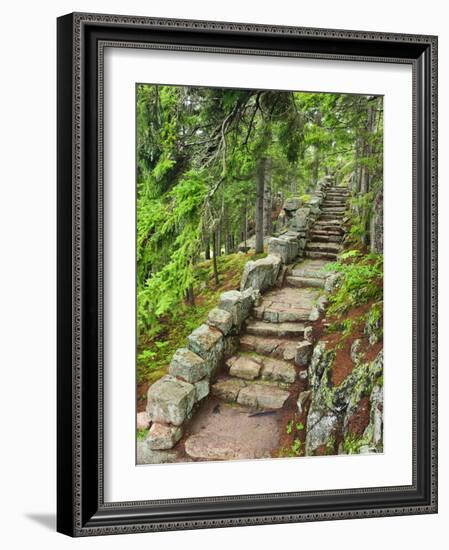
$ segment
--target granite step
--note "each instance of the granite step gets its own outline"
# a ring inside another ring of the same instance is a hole
[[[305,252],[305,256],[306,258],[315,259],[325,259],[333,261],[337,259],[337,255],[336,253],[328,252],[323,252],[307,251]]]
[[[344,211],[340,212],[321,212],[320,217],[319,215],[318,221],[337,220],[341,219],[344,217],[345,213]]]
[[[345,212],[345,208],[337,208],[331,207],[333,208],[323,208],[321,211],[321,215],[326,214],[344,214]]]
[[[322,279],[324,280],[329,274],[323,270],[328,263],[328,262],[324,260],[316,260],[306,259],[300,263],[296,264],[291,271],[291,275],[295,277],[301,277]]]
[[[329,242],[340,243],[342,240],[342,235],[322,234],[321,234],[313,232],[310,235],[310,242],[322,242],[324,243]]]
[[[280,309],[275,306],[271,306],[265,307],[261,306],[253,309],[253,315],[254,319],[272,323],[295,322],[304,322],[309,320],[309,317],[313,307],[303,307],[299,308],[295,307],[284,308]]]
[[[229,368],[229,376],[239,378],[245,380],[253,380],[258,379],[274,383],[287,384],[291,384],[295,382],[297,375],[295,367],[290,363],[284,360],[265,356],[254,353],[249,354],[243,354],[235,355],[225,362]]]
[[[298,342],[280,338],[268,338],[265,336],[260,336],[249,334],[245,334],[240,337],[240,350],[244,352],[252,352],[269,357],[275,357],[289,361],[294,360]]]
[[[248,381],[233,377],[222,376],[211,387],[211,391],[212,395],[225,402],[235,402],[241,405],[256,409],[268,409],[268,410],[281,409],[290,394],[288,390],[282,388],[277,384],[272,382],[268,383],[260,381]]]
[[[330,219],[328,220],[317,220],[314,225],[313,227],[319,228],[323,227],[324,228],[332,228],[339,229],[343,230],[342,225],[342,220],[338,219]]]
[[[303,323],[295,322],[289,322],[273,323],[255,320],[252,320],[246,323],[246,332],[251,335],[262,336],[277,338],[283,338],[303,337],[305,327]]]
[[[291,275],[286,277],[286,281],[287,285],[299,288],[307,287],[324,288],[324,278],[310,277],[304,277]]]
[[[320,226],[318,227],[313,226],[310,231],[310,235],[314,234],[318,236],[336,236],[341,237],[344,232],[343,228],[340,228],[336,226],[331,226],[326,229]]]
[[[318,252],[331,252],[336,253],[340,252],[341,248],[341,245],[337,243],[331,243],[333,242],[325,243],[318,243],[308,242],[306,246],[306,252],[313,251]]]

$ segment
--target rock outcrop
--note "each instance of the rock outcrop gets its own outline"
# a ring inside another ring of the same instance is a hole
[[[331,373],[336,354],[334,349],[327,349],[327,343],[323,340],[316,344],[309,367],[309,379],[312,398],[307,420],[306,455],[322,454],[349,453],[357,453],[366,450],[366,445],[378,452],[382,451],[382,391],[383,351],[380,352],[374,361],[364,362],[355,354],[356,363],[351,373],[337,386],[333,385]],[[366,409],[366,425],[360,422],[362,406]],[[357,417],[357,425],[352,421]]]

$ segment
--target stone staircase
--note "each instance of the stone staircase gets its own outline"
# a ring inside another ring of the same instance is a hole
[[[282,408],[289,397],[295,389],[295,382],[300,378],[304,378],[312,350],[312,344],[305,337],[306,327],[312,324],[308,319],[324,285],[326,275],[322,270],[328,261],[321,259],[307,259],[290,269],[282,288],[272,290],[264,294],[259,305],[254,308],[252,317],[247,320],[243,333],[240,337],[239,351],[227,361],[225,370],[212,387],[210,393],[223,401],[262,410],[268,409],[273,410]]]
[[[309,232],[309,238],[305,250],[305,256],[309,258],[335,260],[341,248],[341,244],[344,234],[343,220],[345,215],[349,193],[348,188],[338,187],[332,187],[327,190],[325,198],[321,206],[321,213],[317,220]]]
[[[344,234],[343,219],[348,194],[346,190],[333,187],[326,192],[322,213],[309,231],[309,241],[306,246],[306,258],[294,265],[287,266],[281,284],[263,293],[242,327],[235,353],[228,359],[210,388],[210,395],[199,408],[184,437],[175,448],[187,460],[218,460],[258,458],[272,456],[278,447],[283,427],[283,415],[293,416],[298,409],[297,401],[300,395],[305,395],[308,389],[307,370],[313,348],[310,333],[319,316],[316,312],[317,304],[323,298],[322,294],[328,274],[322,269],[331,261],[335,260],[340,249]]]

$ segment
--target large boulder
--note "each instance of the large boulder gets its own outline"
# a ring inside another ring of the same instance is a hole
[[[272,237],[268,242],[268,253],[271,255],[278,255],[284,264],[288,264],[292,262],[294,258],[296,258],[299,252],[299,243],[298,239],[292,236],[282,235],[279,237]]]
[[[233,325],[232,314],[225,310],[218,308],[214,308],[209,312],[208,319],[208,324],[218,329],[223,335],[227,335],[230,331]]]
[[[191,411],[195,401],[195,387],[191,384],[178,379],[170,375],[166,375],[151,386],[148,391],[147,408],[148,415],[152,422],[157,422],[179,426],[186,420]]]
[[[222,333],[216,328],[203,323],[188,336],[188,347],[207,362],[210,369],[210,373],[213,374],[219,366],[224,356],[224,341]]]
[[[153,423],[149,431],[147,438],[147,446],[153,450],[164,450],[173,448],[175,444],[179,441],[182,436],[182,428],[178,426],[174,426],[157,423]]]
[[[296,348],[295,363],[297,366],[302,367],[307,366],[309,362],[312,353],[313,347],[312,343],[306,340],[304,340],[298,344]]]
[[[195,397],[196,401],[200,401],[208,395],[209,395],[210,389],[210,383],[208,378],[207,377],[201,380],[200,380],[194,384],[195,390]]]
[[[169,372],[172,376],[179,377],[190,383],[194,383],[201,379],[210,373],[210,365],[201,357],[187,348],[179,348],[175,353],[170,364]]]
[[[278,276],[281,265],[281,257],[271,254],[264,258],[254,261],[250,261],[245,264],[244,270],[241,281],[241,292],[251,287],[255,290],[262,292],[273,286]]]
[[[301,201],[298,197],[293,197],[288,199],[284,202],[283,209],[289,213],[295,211],[299,209],[301,205]]]
[[[323,414],[323,412],[319,410],[312,410],[312,407],[308,414],[307,423],[307,430],[305,450],[306,456],[312,456],[318,452],[323,446],[329,454],[333,454],[335,451],[335,444],[338,427],[338,417],[334,414]]]
[[[245,319],[245,312],[243,308],[242,299],[242,293],[236,290],[233,290],[222,293],[220,296],[219,308],[230,313],[232,317],[232,322],[235,327],[239,328]]]
[[[282,407],[289,396],[289,392],[281,389],[276,386],[255,383],[242,388],[240,391],[237,398],[237,402],[242,405],[255,408],[266,409],[278,409]]]
[[[299,209],[295,211],[293,216],[288,220],[288,225],[291,229],[299,231],[305,231],[308,229],[310,220],[310,208],[305,207]]]

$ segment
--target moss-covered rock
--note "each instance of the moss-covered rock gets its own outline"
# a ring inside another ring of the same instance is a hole
[[[312,398],[307,420],[307,433],[305,451],[306,455],[323,454],[324,447],[335,449],[336,441],[343,441],[339,448],[342,453],[358,452],[363,446],[378,452],[382,450],[382,433],[383,429],[382,412],[382,387],[383,355],[382,350],[373,362],[358,363],[349,375],[337,386],[332,384],[332,369],[336,354],[335,350],[326,349],[326,342],[320,340],[315,347],[309,367],[309,375]]]

